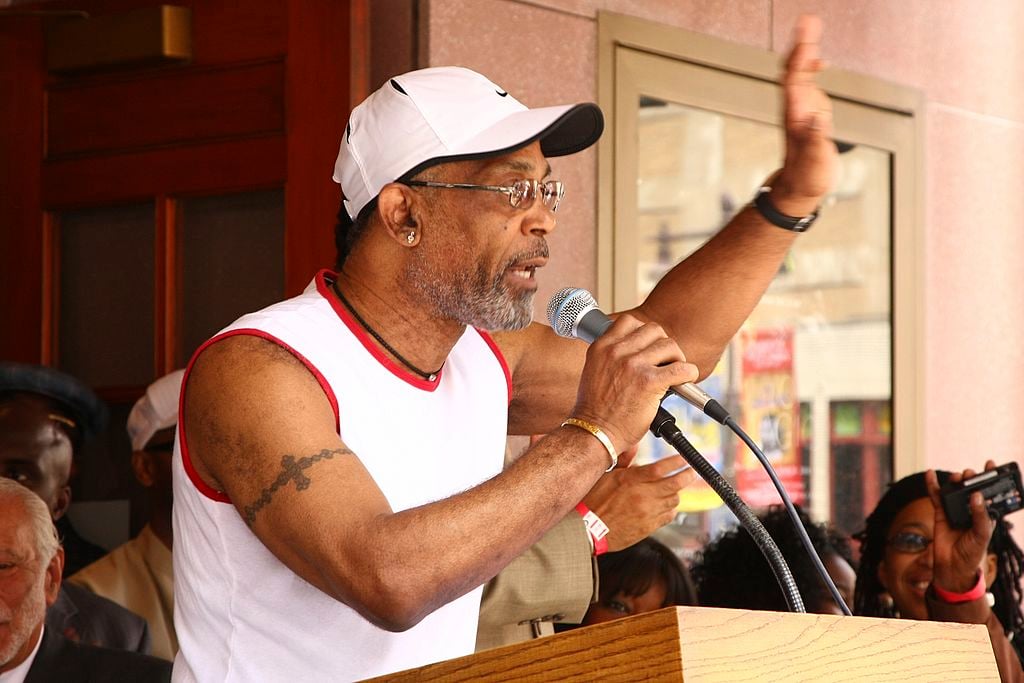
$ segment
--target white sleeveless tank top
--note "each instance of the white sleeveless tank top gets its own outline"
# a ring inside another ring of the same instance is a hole
[[[186,426],[180,422],[173,460],[174,518],[175,626],[181,647],[174,664],[174,681],[344,681],[370,677],[473,653],[481,592],[480,587],[435,611],[410,630],[396,634],[381,629],[300,578],[270,553],[249,529],[225,494],[209,488],[195,473],[188,455]],[[425,381],[409,373],[382,354],[329,291],[332,274],[322,270],[300,296],[242,317],[198,349],[235,334],[257,335],[277,343],[303,362],[318,380],[334,410],[340,436],[363,463],[396,512],[448,497],[496,475],[502,467],[511,385],[509,371],[496,345],[487,334],[469,327],[453,349],[435,382]],[[345,505],[345,491],[338,491],[337,505]],[[435,548],[436,552],[458,552],[452,548]]]

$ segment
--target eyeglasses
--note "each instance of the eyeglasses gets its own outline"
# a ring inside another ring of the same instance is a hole
[[[407,181],[406,185],[440,188],[481,190],[508,194],[511,207],[524,209],[530,207],[535,199],[539,197],[544,205],[554,213],[557,209],[559,203],[564,196],[565,190],[562,181],[552,180],[542,181],[524,179],[515,181],[511,186],[482,185],[462,183],[445,183],[415,180]]]
[[[899,552],[916,554],[922,552],[932,543],[933,539],[927,537],[915,532],[905,531],[896,534],[886,542],[888,546]]]

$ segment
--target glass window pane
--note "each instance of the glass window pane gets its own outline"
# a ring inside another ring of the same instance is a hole
[[[62,212],[59,218],[59,282],[58,361],[59,367],[94,387],[147,385],[154,375],[154,269],[154,205],[147,203],[135,205]]]
[[[834,423],[833,428],[835,437],[856,437],[861,435],[862,431],[861,407],[855,403],[840,403],[833,406]]]
[[[817,518],[832,515],[839,526],[853,531],[863,519],[862,501],[887,483],[891,470],[891,438],[891,418],[887,408],[891,395],[891,153],[862,145],[842,145],[837,186],[825,200],[819,223],[798,239],[763,298],[703,388],[721,401],[766,453],[794,501],[810,508]],[[636,240],[638,298],[644,298],[667,271],[711,237],[748,203],[757,187],[782,163],[782,134],[774,125],[644,96],[640,101],[637,124],[637,229],[616,235],[616,240]],[[752,508],[779,502],[769,480],[748,450],[727,430],[677,401],[672,407],[683,430],[698,449],[729,478]],[[702,484],[682,493],[679,524],[698,533],[664,530],[676,544],[692,548],[733,518]],[[642,446],[639,462],[659,457],[667,448],[649,436]],[[863,401],[879,401],[871,411],[873,435],[864,433]],[[871,441],[871,446],[847,443],[850,437]],[[826,473],[835,465],[834,476],[814,476],[814,469]],[[834,432],[828,431],[830,408]],[[833,506],[833,495],[845,498]]]
[[[257,310],[282,298],[284,285],[284,195],[282,190],[185,199],[180,202],[179,255],[181,263],[180,305],[179,316],[182,326],[181,355],[177,363],[182,367],[201,343],[244,313]]]
[[[891,411],[891,403],[874,401],[841,401],[830,404],[832,426],[830,468],[832,479],[832,518],[838,527],[848,533],[854,533],[862,528],[864,519],[871,511],[892,478]]]

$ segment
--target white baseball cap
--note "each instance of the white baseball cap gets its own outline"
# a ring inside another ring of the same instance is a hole
[[[353,221],[386,184],[411,176],[434,164],[496,155],[512,151],[539,139],[545,157],[568,155],[586,149],[599,138],[604,126],[602,113],[595,103],[587,103],[529,109],[481,74],[462,67],[436,67],[414,71],[392,78],[352,111],[335,165],[333,179],[341,185],[346,211]]]
[[[176,425],[178,421],[179,398],[184,370],[177,370],[158,379],[147,388],[146,392],[134,405],[128,417],[127,428],[133,451],[142,451],[156,432]]]

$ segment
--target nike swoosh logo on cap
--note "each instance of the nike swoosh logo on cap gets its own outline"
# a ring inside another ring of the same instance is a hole
[[[509,94],[507,92],[499,90],[496,90],[496,92],[499,96],[504,97],[505,97]]]

